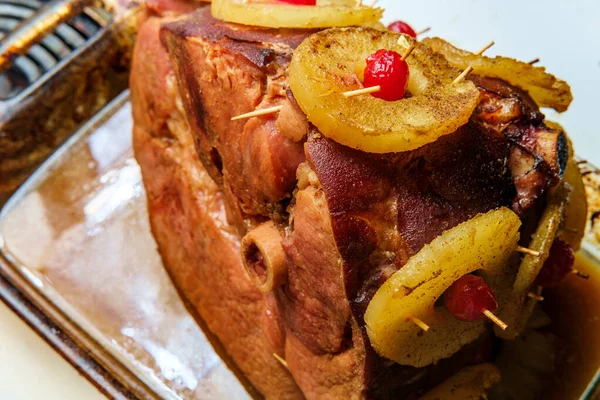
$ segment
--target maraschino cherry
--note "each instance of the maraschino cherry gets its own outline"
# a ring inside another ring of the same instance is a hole
[[[380,86],[381,90],[370,95],[388,101],[395,101],[400,100],[404,97],[408,83],[409,77],[409,71],[408,64],[404,61],[399,53],[390,50],[380,49],[366,59],[366,67],[364,73],[364,87]]]
[[[278,0],[281,2],[289,4],[298,5],[308,5],[315,6],[316,4],[316,0]]]
[[[477,321],[486,318],[485,311],[493,312],[497,310],[498,306],[495,295],[482,278],[471,274],[467,274],[459,279],[450,286],[444,294],[444,302],[447,309],[457,318],[463,321]]]
[[[398,20],[388,25],[388,29],[393,32],[401,33],[406,34],[414,38],[416,38],[417,35],[413,28],[405,22]]]
[[[575,260],[573,249],[565,242],[557,238],[552,244],[549,255],[538,275],[536,280],[536,284],[545,288],[559,285],[565,277],[567,275],[572,272],[572,268]]]

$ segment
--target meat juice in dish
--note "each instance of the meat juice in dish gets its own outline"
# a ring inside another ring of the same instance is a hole
[[[506,58],[492,59],[457,49],[440,39],[417,41],[411,36],[357,25],[377,26],[381,10],[337,0],[314,6],[216,0],[208,7],[177,16],[179,10],[188,11],[189,2],[150,4],[140,27],[131,74],[135,150],[147,192],[151,228],[167,270],[185,299],[191,303],[258,391],[268,398],[415,398],[434,388],[434,397],[460,384],[462,396],[481,396],[489,387],[494,398],[511,398],[510,378],[497,385],[508,366],[521,362],[507,357],[507,348],[521,345],[524,338],[539,337],[551,357],[556,350],[540,324],[531,325],[541,314],[536,281],[558,236],[577,249],[586,223],[582,185],[569,141],[561,126],[546,121],[538,106],[565,111],[571,100],[569,85],[537,67]],[[495,302],[476,303],[467,322],[455,317],[464,303],[449,313],[443,303],[444,291],[466,274],[476,274]],[[372,94],[346,95],[362,88],[373,73],[389,73],[397,63],[406,63],[407,72],[376,83],[407,84],[403,99]],[[551,373],[533,368],[530,395],[538,397]],[[485,316],[503,320],[509,326],[495,329]],[[388,61],[380,61],[381,50],[394,50]],[[375,72],[368,63],[380,63]],[[335,9],[335,18],[325,17]]]
[[[544,309],[551,318],[551,325],[547,328],[560,339],[560,345],[556,367],[552,381],[545,392],[545,398],[558,399],[579,398],[583,390],[591,381],[598,370],[600,363],[600,349],[598,345],[597,334],[600,330],[600,313],[598,307],[600,303],[600,276],[596,267],[583,257],[576,259],[576,268],[590,275],[589,281],[570,277],[561,285],[549,290],[545,296]]]

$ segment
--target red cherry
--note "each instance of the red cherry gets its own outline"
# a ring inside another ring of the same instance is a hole
[[[494,313],[498,306],[493,291],[490,289],[482,278],[474,275],[469,274],[460,278],[449,287],[444,294],[444,302],[447,309],[457,318],[463,321],[474,321],[486,318],[482,311],[487,310]]]
[[[281,2],[296,5],[308,5],[315,6],[316,4],[316,0],[278,0]]]
[[[381,90],[370,95],[388,101],[396,101],[403,98],[408,84],[409,76],[409,69],[407,63],[401,59],[401,55],[396,52],[389,50],[382,49],[369,56],[366,60],[367,65],[364,72],[364,87],[381,86]]]
[[[393,32],[402,33],[406,34],[413,37],[415,39],[417,35],[413,28],[405,22],[399,20],[392,23],[388,26],[388,29]]]
[[[572,270],[575,259],[573,250],[567,243],[557,238],[553,243],[548,257],[538,275],[536,281],[539,286],[546,287],[553,287],[558,285]]]

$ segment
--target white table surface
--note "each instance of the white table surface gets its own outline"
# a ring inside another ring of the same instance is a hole
[[[443,37],[466,49],[474,50],[493,39],[497,43],[487,54],[499,54],[529,60],[539,57],[548,70],[571,84],[575,99],[568,113],[551,117],[562,124],[574,140],[578,154],[600,166],[600,131],[598,127],[600,84],[600,1],[596,0],[506,0],[502,1],[478,0],[416,0],[406,1],[380,0],[379,4],[386,8],[385,22],[401,18],[418,30],[430,25],[433,29],[429,34]],[[0,398],[4,400],[59,399],[97,399],[103,396],[84,379],[4,305],[0,303]]]
[[[104,398],[101,393],[64,360],[16,315],[0,301],[0,399],[7,400],[28,400],[41,399],[48,400],[87,399],[91,400]]]

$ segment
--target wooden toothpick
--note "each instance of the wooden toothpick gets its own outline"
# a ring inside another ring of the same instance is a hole
[[[544,300],[544,297],[542,296],[543,288],[542,286],[538,285],[535,293],[530,292],[529,294],[528,292],[528,297],[532,298],[533,300],[540,301],[540,302]]]
[[[266,115],[282,111],[280,110],[284,108],[281,104],[280,106],[276,106],[268,108],[262,109],[258,109],[248,113],[236,116],[231,118],[232,121],[250,118],[258,116]]]
[[[525,254],[531,255],[537,257],[538,257],[542,254],[538,251],[537,251],[527,248],[521,246],[517,246],[515,250],[518,252]]]
[[[418,36],[431,30],[431,27],[427,27],[421,30],[416,32],[417,37]]]
[[[541,60],[538,58],[536,58],[528,62],[528,64],[533,65],[539,62]]]
[[[469,66],[452,82],[452,84],[456,84],[462,81],[468,75],[473,71],[473,67]]]
[[[495,45],[495,41],[492,40],[483,47],[478,51],[474,54],[477,55],[481,55],[490,48],[494,45]]]
[[[374,86],[355,90],[344,92],[343,95],[348,98],[364,94],[374,93],[380,91],[382,86],[378,85]]]
[[[426,332],[428,331],[430,327],[424,322],[420,319],[415,317],[409,316],[408,319],[424,331]]]
[[[413,42],[402,55],[401,58],[402,61],[405,61],[408,56],[412,53],[416,46],[416,42]]]
[[[490,311],[486,309],[482,311],[484,315],[492,321],[503,330],[507,330],[508,325],[505,323]]]
[[[527,296],[532,299],[540,302],[544,300],[544,297],[536,294],[534,293],[529,292]]]
[[[456,84],[460,82],[466,78],[473,70],[473,66],[468,66],[452,83],[452,84]],[[496,43],[493,41],[491,41],[488,43],[474,54],[477,55],[481,55]]]
[[[274,358],[279,362],[287,369],[288,369],[288,366],[287,361],[280,357],[278,354],[274,353],[273,354]]]

